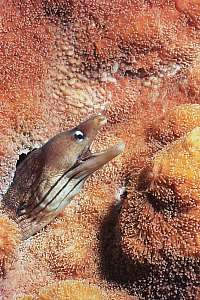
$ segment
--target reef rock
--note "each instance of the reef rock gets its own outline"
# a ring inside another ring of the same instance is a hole
[[[44,143],[57,133],[72,127],[93,114],[101,113],[106,115],[108,123],[100,133],[93,147],[95,151],[122,139],[127,143],[124,153],[93,175],[80,193],[57,219],[40,232],[17,247],[19,240],[16,225],[2,215],[2,248],[0,262],[7,256],[11,258],[14,252],[15,259],[3,264],[4,276],[0,282],[0,297],[13,300],[20,295],[30,295],[37,297],[40,289],[48,284],[56,285],[57,280],[84,279],[91,284],[101,285],[103,281],[114,282],[121,287],[125,285],[132,294],[139,294],[142,299],[198,299],[199,280],[198,275],[199,269],[199,191],[197,183],[199,176],[198,165],[198,130],[194,128],[199,126],[199,97],[200,93],[199,54],[200,42],[198,1],[159,0],[145,1],[136,0],[98,1],[80,1],[50,0],[24,1],[2,0],[0,6],[1,23],[0,122],[0,197],[2,198],[12,181],[16,167],[25,154]]]
[[[150,269],[155,280],[157,276],[165,278],[167,283],[161,299],[165,299],[165,292],[173,298],[176,293],[177,283],[179,280],[179,290],[182,295],[187,295],[186,288],[190,287],[190,297],[195,297],[197,284],[196,286],[195,279],[198,283],[199,269],[200,243],[199,245],[200,223],[199,217],[200,215],[200,192],[199,188],[200,164],[199,158],[200,142],[200,128],[196,127],[191,132],[174,142],[165,147],[155,155],[153,159],[142,169],[138,177],[130,177],[127,190],[128,195],[122,206],[119,221],[119,226],[121,237],[121,245],[123,253],[133,261],[141,264],[139,268],[146,268],[150,273]],[[157,289],[156,296],[160,294],[159,289],[165,288],[157,284]],[[176,280],[173,284],[169,278],[175,276]],[[183,276],[186,277],[183,283]]]

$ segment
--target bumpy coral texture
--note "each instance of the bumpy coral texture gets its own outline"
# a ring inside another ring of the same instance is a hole
[[[5,269],[8,269],[11,262],[11,259],[14,259],[14,253],[18,246],[20,242],[20,235],[19,230],[15,224],[13,223],[15,222],[10,221],[8,217],[4,215],[0,215],[0,272],[3,276]]]
[[[157,140],[161,145],[166,144],[173,141],[182,136],[186,133],[190,131],[194,128],[200,126],[200,107],[198,104],[188,105],[180,105],[174,108],[169,110],[164,116],[155,121],[149,133],[150,138]]]
[[[183,292],[183,287],[189,287],[191,294],[198,299],[196,292],[198,288],[199,277],[200,237],[199,216],[200,218],[199,185],[200,167],[199,165],[200,127],[196,127],[190,132],[166,146],[155,155],[140,172],[138,176],[131,173],[127,188],[128,198],[124,201],[120,214],[118,228],[121,238],[120,242],[123,253],[133,261],[137,261],[150,272],[152,272],[152,277],[157,272],[162,279],[163,276],[168,283],[172,292],[174,287],[170,281],[170,277],[176,276],[177,283],[182,281],[185,275],[184,284],[179,288],[179,292],[182,297],[190,297],[185,290]],[[200,125],[196,123],[194,111],[194,107],[198,110],[199,106],[190,106],[186,105],[177,107],[169,113],[170,116],[174,115],[178,115],[178,111],[189,118],[181,119],[181,127],[178,119],[174,118],[173,128],[179,130],[185,128],[185,134],[192,124]],[[168,128],[172,129],[171,119],[167,117],[165,121],[168,122]],[[165,289],[163,285],[162,297],[164,297]],[[158,291],[156,297],[161,297]]]
[[[93,150],[102,149],[122,138],[127,145],[124,153],[94,174],[86,184],[83,191],[72,201],[58,218],[39,233],[17,247],[18,241],[17,228],[6,218],[2,216],[2,224],[7,224],[2,241],[1,261],[16,249],[8,264],[4,264],[2,277],[0,281],[0,296],[4,299],[14,299],[19,296],[31,295],[28,299],[37,298],[40,288],[53,284],[52,289],[48,287],[50,295],[57,287],[56,282],[73,278],[75,284],[82,286],[82,280],[101,286],[107,281],[128,289],[133,295],[137,294],[138,298],[155,299],[199,299],[199,188],[197,183],[199,176],[199,130],[194,128],[200,126],[199,111],[200,80],[199,65],[200,34],[199,29],[200,6],[198,1],[159,0],[145,1],[133,0],[102,1],[26,0],[2,0],[0,6],[1,24],[0,121],[0,188],[2,197],[11,182],[19,155],[25,153],[42,144],[55,134],[76,124],[94,113],[104,113],[108,118],[108,123],[99,134],[93,146]],[[62,283],[61,293],[68,283]],[[124,292],[124,299],[129,299],[128,293]],[[122,299],[116,293],[114,299]]]
[[[133,217],[130,212],[129,205],[125,202],[125,206],[122,210],[122,219],[121,219],[123,235],[126,236],[122,239],[128,248],[127,253],[136,252],[142,261],[148,259],[152,262],[159,259],[160,254],[162,257],[162,251],[172,252],[172,255],[188,257],[199,257],[199,189],[198,185],[199,179],[199,146],[200,128],[196,128],[185,137],[177,141],[161,151],[154,157],[153,161],[146,166],[141,172],[138,179],[138,193],[131,197],[130,203],[133,207]],[[144,215],[149,219],[141,223],[141,229],[138,219]],[[140,237],[136,242],[138,249],[130,243],[134,240],[134,236]],[[142,206],[144,211],[138,214]],[[149,246],[149,252],[153,251],[151,256],[148,252]],[[133,226],[135,221],[138,226]],[[131,200],[135,197],[135,202]],[[124,228],[124,221],[126,224]],[[141,230],[141,233],[137,232]]]
[[[118,291],[113,291],[111,288],[110,290],[103,288],[101,288],[96,285],[92,285],[87,283],[88,282],[83,282],[76,280],[77,281],[72,280],[68,280],[68,281],[59,282],[55,284],[44,289],[40,292],[38,297],[36,297],[26,296],[19,299],[24,300],[47,300],[54,299],[56,294],[56,299],[59,300],[80,300],[78,299],[87,300],[105,300],[109,299],[113,300],[117,298],[117,299],[122,300],[134,300],[135,298],[133,297]]]

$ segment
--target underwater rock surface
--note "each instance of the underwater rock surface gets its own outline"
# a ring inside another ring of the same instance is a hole
[[[70,280],[81,289],[77,291],[79,299],[84,299],[86,289],[94,297],[93,288],[100,299],[200,299],[199,208],[199,170],[200,84],[200,30],[199,26],[200,6],[198,1],[156,0],[151,1],[125,0],[110,1],[18,0],[2,0],[0,6],[1,25],[0,110],[0,195],[1,199],[12,181],[20,154],[26,153],[43,144],[51,137],[65,129],[71,128],[90,116],[99,113],[105,114],[109,122],[98,135],[93,150],[104,149],[122,139],[127,144],[123,153],[92,176],[83,189],[66,208],[58,218],[37,234],[26,241],[20,243],[20,235],[16,225],[3,213],[0,217],[0,298],[10,300],[19,297],[26,299],[52,299],[52,295],[61,284],[61,294],[69,291]],[[41,296],[43,289],[47,289],[47,296]],[[82,288],[87,280],[87,289]]]

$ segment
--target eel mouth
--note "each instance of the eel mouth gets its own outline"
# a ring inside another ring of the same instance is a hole
[[[86,148],[78,158],[77,163],[78,164],[83,163],[83,161],[85,161],[91,157],[93,155],[91,151],[90,146],[88,146],[87,149]]]
[[[80,155],[73,169],[78,173],[75,177],[86,176],[88,176],[97,170],[120,154],[124,150],[125,146],[124,142],[120,142],[104,151],[96,153],[92,153],[90,147],[90,146]]]
[[[104,165],[117,156],[124,150],[125,146],[123,142],[121,141],[113,146],[104,151],[97,153],[91,153],[91,146],[93,143],[97,134],[102,127],[107,123],[107,118],[100,114],[93,116],[89,119],[82,123],[78,125],[75,129],[84,132],[88,138],[87,143],[77,159],[76,162],[71,169],[73,178],[79,177],[83,175],[87,177],[94,172],[99,169]]]

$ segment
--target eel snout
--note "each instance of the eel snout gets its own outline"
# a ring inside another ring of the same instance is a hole
[[[78,163],[75,169],[73,170],[77,172],[76,178],[81,176],[84,175],[88,176],[97,170],[120,154],[124,150],[125,146],[123,142],[120,142],[115,145],[111,147],[104,151],[97,153],[91,153],[90,149],[81,157],[80,158]]]

